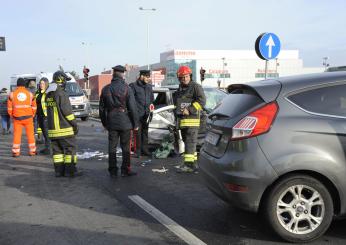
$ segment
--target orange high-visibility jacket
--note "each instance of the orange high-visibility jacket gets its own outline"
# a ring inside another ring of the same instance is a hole
[[[37,107],[35,98],[32,93],[22,86],[16,88],[16,90],[10,93],[9,98],[7,104],[8,110],[8,114],[13,118],[16,120],[23,120],[29,118],[34,117]]]

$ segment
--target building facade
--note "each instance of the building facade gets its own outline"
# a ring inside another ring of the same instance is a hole
[[[205,85],[215,87],[226,87],[230,84],[247,82],[265,79],[265,61],[258,58],[254,50],[172,50],[160,54],[160,62],[149,66],[154,75],[160,73],[156,82],[153,76],[155,86],[166,85],[174,85],[179,83],[176,77],[176,72],[180,65],[187,65],[193,70],[193,79],[200,83],[200,68],[206,70],[205,79],[202,83]],[[303,67],[303,60],[299,58],[299,50],[282,50],[276,59],[268,61],[267,74],[267,78],[274,78],[278,77],[310,73],[324,72],[324,67],[313,67],[307,68]],[[148,68],[144,66],[131,70],[128,75],[129,82],[134,81],[138,76],[139,70]]]

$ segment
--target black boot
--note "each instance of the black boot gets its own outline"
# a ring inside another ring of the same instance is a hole
[[[121,172],[121,176],[124,177],[134,176],[138,174],[137,173],[131,170],[129,166],[127,169],[122,169]]]
[[[57,165],[54,165],[55,171],[55,177],[63,177],[65,172],[65,165],[61,164]]]
[[[114,169],[108,169],[108,171],[110,175],[110,177],[117,177],[118,173],[118,169],[116,168],[112,168]]]
[[[45,155],[50,155],[50,151],[49,147],[46,147],[39,151],[40,154]]]
[[[82,176],[83,173],[81,171],[77,171],[77,169],[75,165],[76,164],[69,164],[65,166],[65,176],[68,177],[73,177]]]
[[[147,149],[143,149],[142,154],[143,155],[150,157],[152,156],[152,153]]]
[[[83,174],[84,173],[80,170],[78,170],[75,164],[72,165],[73,171],[74,176],[82,176]]]

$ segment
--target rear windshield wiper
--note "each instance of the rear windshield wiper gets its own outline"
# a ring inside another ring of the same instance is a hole
[[[231,118],[227,115],[222,113],[215,112],[217,113],[213,113],[209,115],[208,114],[208,118],[212,120],[226,120]]]

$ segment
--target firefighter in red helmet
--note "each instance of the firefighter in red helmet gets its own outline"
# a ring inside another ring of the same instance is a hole
[[[206,102],[206,98],[202,87],[198,84],[192,80],[192,71],[190,67],[186,66],[180,66],[177,72],[177,76],[180,83],[177,91],[173,95],[174,104],[176,108],[175,113],[177,121],[177,125],[181,132],[182,136],[185,146],[185,151],[183,155],[184,161],[182,165],[178,168],[178,172],[191,173],[196,172],[197,168],[197,155],[196,148],[200,123],[200,117]]]

